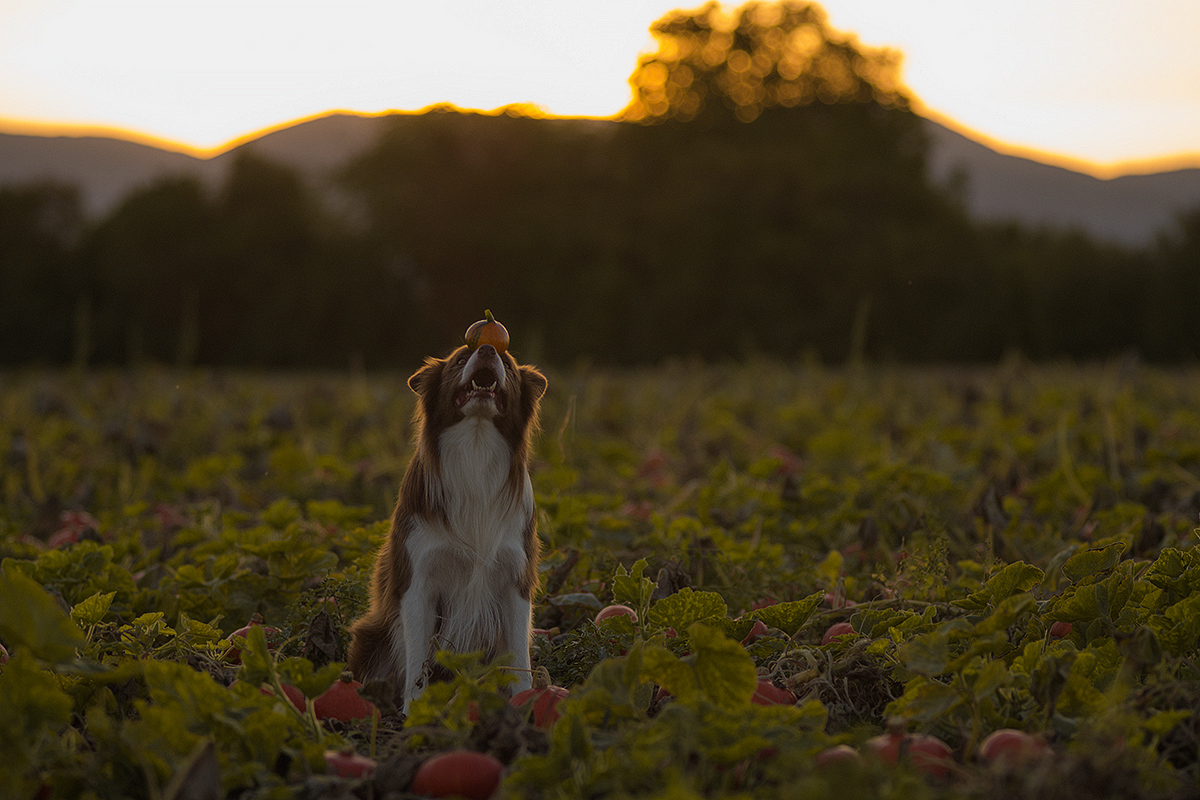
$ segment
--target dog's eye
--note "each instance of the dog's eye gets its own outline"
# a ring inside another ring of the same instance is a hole
[[[465,365],[469,361],[468,356],[462,355],[456,360],[456,365],[461,366]]]

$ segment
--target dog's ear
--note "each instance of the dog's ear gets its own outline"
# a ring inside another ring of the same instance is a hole
[[[433,358],[427,358],[423,366],[414,373],[408,380],[408,384],[411,390],[419,396],[423,396],[428,388],[439,379],[443,362]]]
[[[548,383],[546,377],[534,367],[526,365],[519,367],[524,392],[528,393],[533,401],[540,400],[547,388]]]

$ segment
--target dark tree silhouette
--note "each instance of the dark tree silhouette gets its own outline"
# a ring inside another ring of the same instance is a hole
[[[74,267],[75,250],[85,222],[78,192],[75,188],[56,184],[39,184],[20,188],[0,187],[0,363],[62,362],[71,358],[75,316],[87,309],[81,298],[80,277]]]
[[[82,249],[82,262],[87,275],[87,296],[94,307],[91,334],[98,352],[111,360],[115,356],[131,362],[147,359],[167,363],[190,363],[195,357],[197,303],[202,288],[209,294],[213,289],[212,263],[215,220],[205,189],[196,178],[168,178],[131,193],[110,215],[88,233]]]

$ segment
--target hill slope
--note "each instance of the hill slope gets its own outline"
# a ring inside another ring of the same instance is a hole
[[[948,182],[957,171],[966,177],[965,200],[972,213],[984,220],[1014,220],[1033,225],[1081,229],[1100,239],[1134,245],[1147,244],[1159,232],[1172,226],[1177,213],[1200,205],[1200,168],[1105,180],[1020,157],[1003,154],[930,120],[926,122],[932,145],[930,167],[933,179]],[[235,153],[247,149],[300,170],[320,185],[333,171],[373,142],[387,122],[387,117],[336,113],[273,130],[207,160],[127,141],[95,137],[51,137],[0,133],[0,185],[14,185],[43,180],[55,180],[80,186],[89,213],[104,214],[133,189],[172,174],[193,174],[214,185],[222,179]]]
[[[956,169],[966,176],[966,203],[976,217],[991,220],[1015,220],[1036,225],[1081,229],[1101,239],[1136,245],[1150,241],[1157,232],[1172,225],[1177,213],[1200,205],[1200,169],[1186,169],[1147,175],[1132,175],[1103,180],[1078,172],[996,152],[986,146],[930,120],[926,127],[932,142],[930,168],[936,180],[949,180]]]

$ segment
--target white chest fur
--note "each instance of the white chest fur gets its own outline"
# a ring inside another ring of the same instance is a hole
[[[488,419],[469,417],[440,434],[438,441],[440,468],[429,484],[436,505],[445,510],[445,521],[415,520],[405,541],[412,568],[412,583],[404,598],[405,616],[410,621],[419,607],[434,618],[421,620],[419,626],[428,630],[438,648],[460,651],[482,650],[489,655],[503,652],[528,653],[529,604],[516,589],[526,561],[525,532],[533,513],[533,493],[527,474],[517,493],[511,483],[513,451]]]
[[[509,524],[514,522],[519,526],[518,537],[533,508],[532,490],[527,477],[520,493],[515,495],[510,484],[513,452],[491,421],[478,417],[468,417],[439,435],[440,474],[431,483],[431,490],[440,494],[440,504],[446,511],[452,535],[481,555],[502,544]]]

